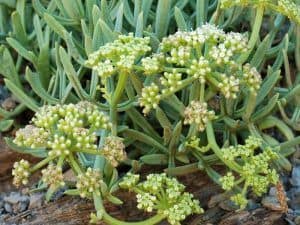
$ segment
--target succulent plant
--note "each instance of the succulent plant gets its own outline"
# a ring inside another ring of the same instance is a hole
[[[300,139],[294,135],[293,130],[299,130],[299,77],[293,82],[289,60],[292,56],[300,72],[300,47],[300,34],[299,25],[286,23],[284,17],[296,3],[286,6],[284,1],[210,1],[206,0],[188,1],[96,1],[44,1],[34,0],[32,4],[34,13],[33,26],[23,25],[24,37],[31,33],[28,45],[24,45],[22,37],[9,32],[10,28],[6,28],[8,38],[2,40],[1,56],[7,63],[9,70],[0,69],[5,78],[6,86],[21,102],[12,113],[3,111],[4,118],[8,119],[28,108],[36,112],[29,125],[18,130],[14,139],[7,138],[7,144],[15,150],[42,158],[35,166],[24,160],[15,163],[13,172],[15,185],[26,185],[31,173],[42,168],[42,182],[48,187],[47,200],[62,186],[66,186],[66,194],[77,195],[94,200],[96,212],[91,214],[91,222],[102,220],[109,224],[128,224],[110,216],[104,207],[103,201],[108,200],[115,204],[122,204],[121,200],[113,195],[120,187],[136,193],[138,208],[156,214],[148,219],[133,224],[155,224],[166,218],[170,224],[179,224],[190,214],[203,212],[193,195],[184,191],[184,185],[171,177],[195,171],[204,171],[230,195],[231,200],[242,208],[247,207],[249,191],[259,196],[265,193],[271,185],[278,185],[279,179],[278,173],[281,169],[290,170],[291,165],[287,158],[295,151]],[[244,22],[253,25],[249,37],[237,28],[239,14],[244,10],[244,6],[256,6],[249,13],[256,13],[254,20],[247,18]],[[148,174],[146,181],[141,181],[137,172],[144,164],[165,166],[164,174]],[[268,22],[273,26],[263,31],[269,33],[260,41],[261,26],[266,8],[274,9]],[[70,167],[76,176],[76,182],[64,182],[64,166]],[[132,168],[123,178],[118,172],[123,163]],[[23,19],[26,2],[21,1],[16,9]],[[217,164],[229,172],[222,176],[212,167]],[[284,37],[280,36],[279,30],[283,23],[289,28]],[[8,13],[14,10],[12,5],[2,5],[0,9]],[[24,74],[24,67],[20,66],[23,59],[31,65],[25,69],[25,80],[19,74]],[[14,63],[11,47],[17,52],[19,59]],[[297,22],[298,16],[296,10],[288,16]],[[271,129],[276,131],[277,137],[270,134]],[[226,9],[238,6],[240,10]],[[32,90],[26,91],[28,83]]]

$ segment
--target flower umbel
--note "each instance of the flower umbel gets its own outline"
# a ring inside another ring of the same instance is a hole
[[[144,86],[139,97],[140,107],[142,105],[144,114],[149,113],[151,109],[155,109],[161,100],[166,99],[176,93],[189,88],[198,81],[202,84],[215,89],[228,100],[236,99],[240,92],[242,84],[254,94],[260,87],[261,81],[260,74],[253,68],[248,65],[244,65],[237,59],[248,51],[248,43],[246,35],[233,32],[226,33],[214,25],[209,24],[205,24],[193,31],[179,31],[163,39],[160,45],[159,52],[152,55],[142,60],[141,66],[135,67],[140,71],[153,77],[152,82],[150,86]]]
[[[30,167],[30,163],[26,160],[22,159],[21,161],[17,162],[14,163],[13,167],[12,174],[14,177],[14,178],[13,182],[15,186],[25,185],[28,183],[28,179],[30,175],[30,170],[29,172]]]
[[[159,103],[161,95],[159,93],[159,87],[153,83],[151,85],[143,88],[142,91],[141,97],[139,99],[140,106],[144,107],[143,112],[145,114],[149,113],[151,109],[156,109]]]
[[[91,168],[88,168],[85,173],[79,174],[77,177],[77,182],[76,187],[78,190],[82,198],[91,197],[93,193],[96,193],[98,195],[100,195],[100,188],[102,181],[103,183],[101,175],[99,171]]]
[[[206,125],[207,122],[214,119],[215,118],[215,114],[214,111],[209,111],[207,108],[207,103],[202,103],[198,101],[192,101],[188,107],[187,106],[184,112],[184,124],[191,124],[189,125],[195,124],[198,126],[198,130],[201,131],[202,131],[205,129]]]
[[[48,167],[42,170],[42,181],[48,185],[49,185],[51,189],[56,189],[61,186],[63,186],[65,185],[64,178],[62,172],[62,168],[58,166],[53,164],[49,164]]]
[[[144,56],[147,52],[151,50],[149,43],[150,39],[147,37],[144,38],[134,37],[132,33],[128,35],[120,35],[115,41],[102,46],[98,50],[91,54],[86,62],[86,65],[93,68],[98,74],[102,79],[102,83],[107,78],[113,75],[117,71],[131,71],[135,62],[139,57]]]
[[[202,213],[203,209],[199,205],[199,201],[194,199],[193,195],[184,191],[185,186],[181,184],[174,178],[170,178],[165,175],[167,174],[152,174],[148,175],[146,181],[137,184],[137,178],[131,174],[126,176],[120,184],[121,187],[130,189],[137,193],[136,197],[137,197],[138,208],[150,212],[156,210],[158,214],[166,216],[170,224],[177,225],[189,215],[195,213]]]
[[[109,129],[111,125],[108,118],[103,112],[99,111],[98,107],[87,101],[82,101],[75,104],[71,104],[47,106],[43,106],[35,115],[32,120],[33,125],[28,125],[24,128],[16,132],[14,143],[22,147],[37,148],[45,149],[46,158],[33,167],[34,171],[46,165],[51,161],[51,164],[45,169],[41,171],[43,175],[42,180],[53,189],[64,185],[61,166],[53,166],[56,164],[63,165],[64,162],[68,162],[73,168],[77,168],[75,172],[80,173],[78,153],[84,153],[96,155],[102,154],[97,148],[97,137],[96,133],[101,130]],[[29,163],[25,160],[16,163],[13,172],[16,185],[25,184],[28,182],[29,170]],[[118,154],[116,160],[120,160],[121,156]]]
[[[247,203],[246,197],[245,197],[247,188],[251,188],[254,193],[259,196],[267,192],[267,188],[272,184],[276,184],[278,181],[278,175],[275,169],[270,168],[270,163],[274,160],[278,158],[277,154],[271,147],[267,147],[263,148],[261,153],[256,153],[256,149],[261,148],[262,140],[255,137],[251,136],[246,139],[245,145],[240,145],[227,147],[222,149],[224,159],[229,161],[231,163],[236,163],[240,167],[239,171],[234,171],[239,174],[239,179],[238,183],[240,184],[244,181],[244,187],[243,192],[236,195],[231,198],[236,203],[242,208],[246,207]],[[235,185],[235,178],[232,172],[228,172],[225,176],[220,179],[220,181],[222,184],[222,188],[227,191],[231,190]]]
[[[101,152],[105,158],[106,157],[113,167],[117,167],[119,163],[120,162],[126,159],[125,145],[124,144],[121,138],[112,136],[106,137],[104,145],[101,151]]]

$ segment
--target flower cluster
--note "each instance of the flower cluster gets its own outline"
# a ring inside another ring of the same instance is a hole
[[[220,178],[220,181],[222,185],[222,188],[227,191],[232,189],[234,186],[235,177],[234,176],[232,173],[233,172],[228,172],[226,175]]]
[[[18,162],[15,162],[13,166],[12,174],[14,177],[13,184],[18,187],[18,186],[22,185],[26,185],[28,183],[28,179],[30,175],[30,163],[26,160],[23,159]]]
[[[134,64],[140,57],[145,55],[149,51],[152,49],[149,46],[149,37],[144,38],[134,37],[132,33],[128,35],[121,35],[113,42],[105,44],[107,45],[102,46],[95,52],[89,55],[87,62],[86,60],[86,65],[93,68],[103,80],[104,81],[107,77],[112,76],[115,72],[119,70],[124,71],[131,71]]]
[[[243,68],[243,80],[246,85],[253,94],[256,94],[260,87],[262,80],[261,76],[256,69],[256,68],[250,66],[250,64],[245,64]]]
[[[249,188],[257,195],[259,196],[267,192],[267,188],[272,184],[276,184],[278,181],[278,175],[275,169],[270,168],[270,163],[274,160],[278,159],[278,154],[269,147],[264,148],[261,153],[256,153],[256,149],[261,148],[262,141],[261,139],[251,136],[246,140],[245,145],[238,145],[235,147],[231,146],[227,148],[222,148],[224,159],[232,163],[236,163],[240,167],[240,171],[235,171],[239,173],[239,183],[243,181],[246,189]],[[235,178],[232,172],[228,172],[225,176],[220,179],[223,189],[227,191],[231,190],[235,185]],[[246,202],[245,192],[239,193],[232,197],[232,200],[242,208],[246,206],[247,200]]]
[[[14,141],[17,145],[29,147],[44,147],[49,149],[49,155],[54,156],[68,155],[73,151],[79,151],[82,149],[95,151],[97,147],[96,142],[96,136],[95,131],[102,129],[108,129],[110,125],[108,117],[98,110],[96,106],[88,102],[80,102],[76,104],[45,106],[38,112],[32,120],[33,124],[25,127],[16,132],[16,137]]]
[[[174,178],[170,178],[165,175],[167,174],[152,174],[148,175],[146,180],[142,182],[137,184],[138,180],[138,177],[131,174],[124,177],[124,179],[119,185],[124,188],[128,188],[136,192],[137,202],[138,203],[137,207],[144,210],[148,212],[152,212],[153,210],[157,210],[157,213],[166,216],[170,224],[175,225],[179,225],[181,221],[185,219],[189,215],[193,213],[202,213],[203,209],[199,205],[199,201],[193,199],[193,195],[184,191],[185,186],[181,184]]]
[[[16,136],[14,140],[15,144],[19,145],[20,146],[24,146],[32,148],[45,147],[47,143],[47,141],[49,134],[44,128],[39,128],[32,125],[26,125],[25,128],[20,129],[16,132]]]
[[[282,14],[286,16],[290,19],[296,21],[299,25],[300,23],[300,5],[298,5],[294,2],[290,0],[278,0],[278,11]]]
[[[143,112],[145,114],[149,113],[151,109],[156,109],[159,103],[161,96],[159,93],[159,87],[155,84],[153,83],[149,86],[147,86],[142,89],[142,93],[140,98],[139,99],[140,106],[144,107]]]
[[[199,58],[199,60],[194,59],[191,63],[190,67],[188,68],[187,73],[197,79],[199,79],[200,83],[205,83],[205,77],[211,72],[211,68],[209,64],[209,62],[210,61],[206,60],[203,56]]]
[[[252,0],[221,0],[221,8],[228,8],[232,7],[236,5],[242,6],[246,6],[250,4],[251,1],[255,2]],[[257,0],[256,2],[258,2]]]
[[[230,76],[229,77],[224,74],[221,74],[220,77],[221,77],[221,81],[218,85],[218,86],[225,97],[225,98],[229,99],[233,99],[237,98],[237,94],[239,91],[240,80],[236,77],[232,75]]]
[[[104,157],[106,157],[113,167],[117,167],[119,163],[120,162],[126,159],[125,145],[124,144],[121,138],[112,136],[110,136],[105,139],[105,142],[101,152]]]
[[[127,173],[123,179],[119,184],[120,187],[124,189],[128,189],[130,190],[136,186],[139,181],[140,177],[141,176],[137,174],[133,174],[129,172],[130,173]]]
[[[182,80],[182,74],[175,71],[171,73],[165,72],[164,73],[162,78],[161,76],[161,84],[164,85],[165,89],[162,90],[162,94],[165,94],[169,92],[174,92],[182,83],[181,78]]]
[[[246,36],[242,34],[232,32],[226,33],[221,29],[213,25],[205,24],[193,31],[179,31],[174,34],[164,38],[160,45],[159,52],[142,60],[141,70],[146,74],[156,76],[160,76],[160,79],[155,79],[153,83],[149,86],[144,87],[140,97],[140,106],[144,107],[144,114],[148,113],[151,109],[155,109],[161,100],[182,89],[188,87],[197,79],[202,84],[206,83],[217,90],[228,99],[236,99],[243,84],[253,92],[259,90],[261,81],[259,73],[253,68],[248,65],[243,66],[237,59],[248,50],[248,42]],[[155,84],[157,80],[161,84]]]
[[[215,114],[214,111],[208,111],[207,107],[207,103],[204,102],[204,103],[197,101],[192,101],[188,107],[187,106],[184,112],[184,124],[195,124],[198,126],[198,130],[201,131],[202,131],[205,129],[207,122],[214,119],[215,118]]]
[[[65,185],[64,178],[62,172],[62,168],[53,164],[49,164],[48,167],[42,170],[42,181],[46,184],[50,186],[50,188],[55,190],[56,189],[61,186],[63,186]]]
[[[299,5],[298,5],[292,0],[271,0],[273,1],[265,0],[221,0],[221,8],[229,8],[235,6],[240,6],[244,7],[249,6],[263,6],[271,9],[286,16],[290,19],[300,24],[300,10]]]
[[[92,194],[95,193],[98,195],[100,195],[100,188],[102,181],[103,183],[102,178],[100,172],[91,168],[88,168],[85,173],[79,174],[77,177],[77,181],[76,188],[78,189],[79,193],[82,198],[89,197],[91,197]]]
[[[99,111],[97,107],[89,102],[83,101],[76,104],[45,106],[40,109],[32,120],[32,124],[16,132],[14,143],[20,146],[32,148],[42,147],[49,152],[44,164],[38,165],[41,167],[46,165],[50,160],[54,162],[60,158],[69,162],[70,157],[77,163],[78,159],[75,157],[77,152],[82,152],[92,154],[102,154],[98,149],[96,132],[103,129],[109,129],[111,125],[108,118],[103,112]],[[60,186],[64,185],[61,167],[50,164],[47,168],[42,171],[43,176],[42,180],[47,184],[54,189]],[[16,185],[27,183],[29,167],[28,161],[21,161],[16,163],[13,172]],[[120,160],[124,158],[119,151],[117,155],[116,148],[113,152],[111,148],[109,151],[102,151],[107,155],[113,153],[115,158],[112,159],[112,164],[116,165],[116,160]]]
[[[161,54],[155,53],[157,54],[154,54],[150,57],[146,57],[141,60],[142,65],[145,70],[145,74],[149,75],[157,73],[161,71],[162,69],[163,64],[164,60],[164,56]]]

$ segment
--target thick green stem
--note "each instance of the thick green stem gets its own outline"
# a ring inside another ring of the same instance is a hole
[[[110,117],[112,124],[112,135],[116,136],[117,134],[117,115],[118,117],[117,110],[117,105],[121,97],[125,87],[127,81],[128,75],[126,72],[124,73],[119,74],[119,79],[116,88],[112,97],[112,99],[110,109]]]
[[[52,157],[48,157],[44,159],[38,163],[33,166],[30,170],[30,173],[32,173],[44,166],[49,162],[53,160],[54,158],[55,160],[55,156],[50,156]]]
[[[240,166],[235,162],[233,161],[229,161],[224,159],[222,150],[221,150],[216,142],[213,127],[211,122],[209,122],[208,121],[206,130],[207,136],[207,138],[210,146],[213,151],[220,160],[231,169],[237,172],[241,172],[242,170]]]
[[[57,167],[60,168],[62,167],[64,162],[65,156],[60,156],[58,162],[57,163]]]
[[[106,211],[103,205],[103,202],[101,196],[94,194],[93,193],[94,204],[97,211],[97,215],[100,218],[109,225],[154,225],[166,218],[166,216],[162,214],[158,214],[150,218],[143,221],[135,222],[125,222],[117,219],[109,215]]]
[[[184,88],[192,83],[197,79],[193,77],[188,77],[190,78],[187,78],[181,82],[181,85],[180,85],[171,92],[171,91],[161,95],[161,99],[167,98],[168,97],[172,95],[178,91]]]
[[[196,23],[197,27],[198,27],[202,25],[207,21],[208,5],[209,1],[207,0],[197,0],[196,5]]]
[[[295,57],[296,65],[299,72],[300,70],[300,26],[299,24],[296,28],[296,42],[295,53]]]
[[[248,51],[240,56],[238,60],[239,63],[244,63],[248,58],[255,46],[259,38],[259,34],[263,19],[264,11],[264,6],[259,6],[256,11],[256,15],[252,31],[249,42],[248,43]]]
[[[158,223],[164,219],[166,218],[166,216],[162,214],[158,214],[150,218],[143,221],[137,222],[127,222],[121,221],[111,216],[105,212],[104,211],[103,220],[104,221],[110,225],[154,225]]]
[[[268,129],[274,127],[275,127],[285,136],[287,140],[292,140],[294,137],[293,131],[281,120],[278,119],[278,118],[271,116],[270,116],[266,118],[259,124],[259,128],[262,130],[264,129]]]
[[[284,150],[284,149],[293,147],[300,144],[300,137],[297,137],[293,139],[282,143],[280,145],[280,150]]]
[[[97,155],[101,155],[101,151],[90,150],[86,149],[79,149],[81,150],[76,150],[76,152],[84,153],[88,154]]]
[[[80,166],[77,162],[73,155],[74,154],[70,154],[67,159],[68,159],[71,167],[75,170],[77,174],[81,174],[82,172],[82,170]]]
[[[246,103],[246,107],[243,115],[243,120],[247,122],[248,122],[255,108],[256,104],[256,93],[251,92],[248,98]]]

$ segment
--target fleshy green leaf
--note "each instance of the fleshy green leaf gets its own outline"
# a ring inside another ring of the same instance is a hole
[[[149,165],[167,165],[168,163],[168,159],[166,155],[164,154],[148,154],[150,155],[145,155],[141,157],[140,158],[141,161]]]
[[[0,130],[1,132],[5,132],[9,130],[13,124],[14,122],[14,120],[0,120]]]
[[[26,147],[21,147],[17,145],[14,143],[13,142],[11,138],[5,138],[5,141],[8,147],[13,150],[20,153],[26,154],[30,154],[34,156],[40,158],[44,158],[48,156],[47,152],[45,148],[36,148],[34,149]]]
[[[35,112],[39,110],[39,108],[38,104],[34,99],[29,96],[25,94],[25,92],[18,87],[11,81],[7,79],[4,79],[5,83],[8,88],[15,96],[18,100],[24,104],[30,109]]]

